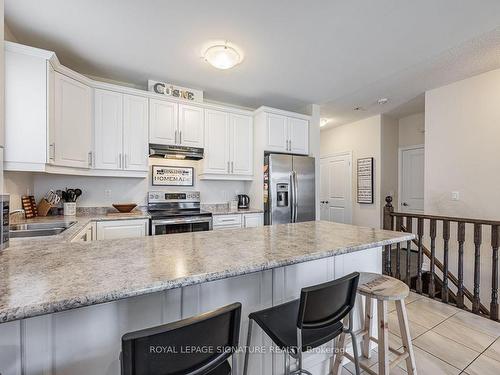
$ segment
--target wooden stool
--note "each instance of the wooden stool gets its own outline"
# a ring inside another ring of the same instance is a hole
[[[365,304],[365,315],[362,330],[355,333],[356,337],[362,337],[362,355],[368,359],[370,356],[370,340],[378,344],[378,374],[380,375],[389,375],[391,369],[397,366],[401,361],[406,360],[407,374],[412,375],[417,375],[415,360],[410,334],[406,308],[404,302],[409,293],[409,289],[406,284],[396,279],[389,276],[372,273],[361,273],[360,280],[358,286],[358,293],[366,297]],[[403,347],[401,352],[389,346],[388,312],[387,301],[395,301]],[[344,356],[353,362],[353,357],[345,351],[336,355],[333,367],[333,374],[340,374],[342,360]],[[377,312],[379,321],[378,328],[378,339],[372,336],[372,327],[373,312],[372,299],[377,300]],[[360,364],[360,367],[368,373],[374,375],[378,375],[365,364]],[[343,347],[345,342],[345,334],[340,336],[339,347]],[[389,351],[395,354],[396,358],[393,361],[389,361]],[[358,345],[353,342],[352,345]]]

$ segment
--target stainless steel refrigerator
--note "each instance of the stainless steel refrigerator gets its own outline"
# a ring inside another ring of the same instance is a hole
[[[311,221],[315,220],[316,215],[315,210],[315,161],[314,157],[279,154],[266,154],[264,161],[264,206],[265,212],[264,219],[265,225]]]

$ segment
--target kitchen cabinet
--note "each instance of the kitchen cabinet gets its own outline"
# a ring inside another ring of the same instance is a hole
[[[213,215],[213,229],[216,230],[226,229],[245,228],[250,228],[263,226],[263,213],[255,213],[241,214],[237,214],[225,215]]]
[[[88,242],[96,240],[96,224],[95,222],[91,222],[84,227],[71,241],[72,242]]]
[[[55,71],[54,80],[54,141],[52,145],[54,157],[53,161],[54,165],[82,168],[88,168],[92,166],[91,136],[92,132],[92,91],[90,87],[81,82]]]
[[[168,145],[177,145],[203,148],[204,144],[204,113],[203,108],[194,105],[180,104],[163,100],[150,99],[150,108],[149,139],[150,143]]]
[[[288,116],[280,114],[266,113],[266,128],[265,137],[266,135],[265,151],[281,152],[286,153],[302,154],[307,155],[308,153],[309,131],[309,121],[305,119]]]
[[[147,157],[148,147],[148,104],[147,99],[139,96],[128,95],[106,90],[96,89],[94,97],[95,105],[94,137],[95,153],[95,168],[102,169],[127,170],[147,171],[148,167]]]
[[[221,179],[251,179],[253,174],[253,122],[250,116],[215,110],[207,110],[205,112],[205,156],[203,162],[203,172],[201,178],[208,179],[212,178]]]
[[[131,220],[119,220],[99,221],[96,225],[96,240],[116,239],[133,238],[146,236],[148,233],[148,219],[133,219]]]

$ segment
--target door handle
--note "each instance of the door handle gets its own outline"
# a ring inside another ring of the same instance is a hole
[[[404,203],[403,201],[402,206],[406,206],[404,207],[409,206],[409,204],[405,202]]]

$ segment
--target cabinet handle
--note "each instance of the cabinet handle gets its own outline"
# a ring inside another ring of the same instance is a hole
[[[124,154],[124,169],[127,169],[127,154]]]
[[[292,151],[291,142],[291,140],[289,140],[289,151]]]
[[[230,173],[230,163],[228,160],[227,165],[227,172]]]
[[[177,140],[177,135],[178,131],[176,129],[175,131],[175,139],[174,143],[178,144],[176,143],[178,143]]]
[[[93,152],[91,151],[89,151],[88,154],[88,166],[91,167],[92,167],[92,159],[93,161],[92,156]]]
[[[182,144],[182,131],[179,131],[179,144]]]
[[[231,161],[231,173],[234,173],[234,163],[235,162]]]
[[[122,167],[122,155],[120,152],[118,155],[118,168],[121,169]]]
[[[51,149],[52,147],[52,152],[51,154],[49,149],[49,159],[54,160],[55,160],[55,143],[51,143],[49,146]]]

